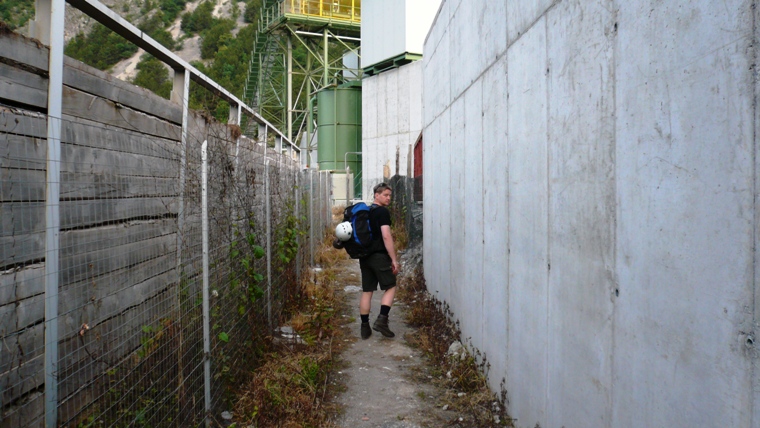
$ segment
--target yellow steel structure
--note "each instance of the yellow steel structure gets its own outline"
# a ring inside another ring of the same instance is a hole
[[[361,0],[285,0],[281,4],[283,14],[301,15],[324,19],[339,20],[360,24],[361,20]]]

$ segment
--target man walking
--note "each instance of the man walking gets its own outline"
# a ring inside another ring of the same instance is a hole
[[[396,335],[389,329],[388,316],[395,296],[396,276],[400,268],[396,256],[393,238],[391,232],[391,218],[387,207],[391,202],[392,188],[385,183],[380,183],[373,188],[374,196],[373,206],[369,214],[369,222],[373,235],[374,247],[378,249],[366,257],[360,259],[360,266],[362,277],[362,294],[360,300],[361,332],[362,339],[370,338],[373,329],[386,337],[392,337]],[[377,290],[378,283],[384,292],[381,301],[380,314],[370,330],[369,317],[373,292]]]

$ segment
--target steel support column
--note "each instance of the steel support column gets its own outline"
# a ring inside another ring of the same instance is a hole
[[[49,38],[50,42],[49,59],[49,73],[47,111],[47,178],[45,212],[46,223],[45,246],[45,355],[44,364],[45,386],[45,425],[49,428],[56,428],[58,415],[58,360],[59,356],[58,345],[58,304],[60,248],[60,223],[61,143],[64,43],[65,0],[49,0],[50,16]]]

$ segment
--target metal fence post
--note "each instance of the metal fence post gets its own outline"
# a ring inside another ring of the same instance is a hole
[[[175,70],[174,75],[174,85],[172,93],[172,101],[180,103],[182,107],[182,123],[180,147],[179,195],[179,202],[177,220],[177,274],[181,276],[183,238],[185,215],[184,199],[187,156],[187,145],[188,123],[190,75],[189,70]],[[180,277],[178,282],[182,282]]]
[[[310,224],[309,231],[310,237],[309,241],[310,251],[310,266],[314,267],[314,215],[313,211],[314,197],[314,183],[312,170],[308,170],[309,172],[309,179],[310,183],[309,192],[309,220]]]
[[[268,156],[265,160],[265,175],[264,179],[265,183],[265,205],[266,227],[266,248],[267,270],[267,317],[270,330],[272,329],[271,291],[272,282],[271,277],[271,203],[269,171],[269,160]]]
[[[300,190],[300,171],[296,168],[295,175],[295,183],[294,194],[295,200],[294,213],[299,231],[302,226],[300,223],[299,211],[300,205],[300,200],[299,196]],[[300,239],[300,234],[296,234],[296,244],[299,252],[296,254],[296,283],[300,285],[301,275],[301,257],[298,253],[302,253],[301,252]]]
[[[61,0],[51,0],[50,15],[50,29],[49,76],[47,108],[47,178],[45,216],[46,220],[45,249],[45,355],[44,360],[45,392],[45,425],[49,428],[57,427],[58,409],[58,309],[60,230],[60,186],[62,95],[63,89],[62,78],[63,74],[65,1]]]
[[[208,144],[205,140],[202,145],[201,160],[202,161],[201,170],[202,210],[202,257],[203,261],[202,290],[203,341],[204,363],[204,398],[206,417],[205,415],[206,426],[210,426],[210,421],[209,416],[211,409],[211,379],[210,334],[210,313],[209,290],[209,235],[208,212],[208,163],[207,148]]]

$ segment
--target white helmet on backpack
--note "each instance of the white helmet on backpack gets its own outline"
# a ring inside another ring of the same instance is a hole
[[[350,222],[343,222],[338,224],[335,231],[336,237],[340,240],[345,242],[351,239],[353,229]]]

